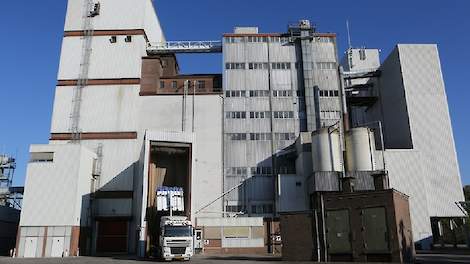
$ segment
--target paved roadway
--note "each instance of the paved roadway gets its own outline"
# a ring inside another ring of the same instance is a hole
[[[0,257],[0,264],[79,264],[133,264],[155,262],[159,262],[155,260],[137,260],[131,257],[84,257],[62,258],[47,258],[35,259],[13,258]],[[215,256],[196,256],[187,264],[198,264],[202,263],[215,264],[236,264],[240,263],[253,264],[273,263],[277,262],[284,263],[290,263],[281,261],[279,258],[267,257],[252,257],[230,256],[223,256],[219,257]],[[451,264],[462,263],[470,263],[470,255],[440,254],[419,254],[417,256],[416,263],[425,264],[447,263]],[[292,262],[297,264],[308,263],[314,263],[312,262]],[[176,264],[180,262],[172,262]]]

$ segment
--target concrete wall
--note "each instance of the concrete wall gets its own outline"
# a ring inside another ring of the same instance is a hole
[[[17,256],[21,257],[28,256],[54,256],[55,252],[51,252],[53,240],[58,239],[64,240],[58,252],[68,252],[68,254],[75,254],[78,247],[78,232],[72,231],[81,225],[86,225],[89,211],[89,195],[91,188],[93,164],[96,154],[85,147],[78,144],[69,144],[65,145],[31,145],[30,153],[41,153],[46,152],[53,153],[53,161],[32,162],[28,164],[26,181],[21,214],[20,227],[17,245]],[[33,240],[38,242],[33,244]]]
[[[100,14],[93,18],[93,25],[95,30],[106,30],[129,29],[145,29],[148,39],[153,42],[165,40],[155,9],[151,0],[136,0],[132,1],[128,0],[100,0],[101,8]],[[68,0],[67,14],[65,24],[64,31],[71,31],[82,30],[82,21],[84,2],[86,1],[78,0]]]
[[[382,75],[379,82],[380,94],[379,102],[370,109],[367,115],[369,121],[382,120],[384,126],[386,151],[385,156],[386,168],[389,173],[390,186],[410,196],[410,206],[414,241],[420,241],[422,246],[426,248],[430,245],[432,235],[430,217],[437,216],[461,216],[462,214],[454,202],[464,201],[458,164],[442,74],[436,45],[407,45],[399,44],[386,59],[381,67]],[[382,156],[378,151],[377,164],[382,167]]]
[[[34,162],[28,164],[20,226],[46,226],[50,225],[65,226],[71,226],[80,225],[80,213],[82,209],[82,201],[83,195],[89,194],[92,174],[93,159],[97,157],[94,153],[79,145],[32,145],[30,149],[30,153],[39,152],[54,152],[54,162]]]

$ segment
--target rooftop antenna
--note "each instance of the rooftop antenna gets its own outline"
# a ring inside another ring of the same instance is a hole
[[[347,33],[348,39],[348,46],[350,50],[352,47],[351,42],[350,29],[349,24],[349,20],[346,20]]]

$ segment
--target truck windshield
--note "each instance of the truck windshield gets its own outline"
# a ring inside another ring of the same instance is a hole
[[[191,237],[192,235],[192,231],[191,226],[170,226],[166,225],[164,231],[164,236],[167,237]]]

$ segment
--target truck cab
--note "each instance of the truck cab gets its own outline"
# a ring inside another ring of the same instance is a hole
[[[170,261],[174,259],[178,259],[189,260],[193,255],[193,229],[191,223],[186,216],[163,216],[160,223],[160,227],[161,233],[159,239],[161,257],[166,261]]]

